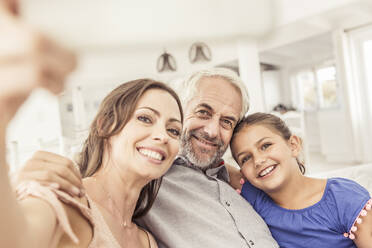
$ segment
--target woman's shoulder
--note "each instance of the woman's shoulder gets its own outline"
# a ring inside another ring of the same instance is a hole
[[[79,244],[74,244],[70,236],[66,232],[62,237],[59,244],[59,247],[88,247],[93,237],[93,230],[94,228],[92,219],[90,214],[89,203],[87,196],[79,198],[80,197],[73,197],[73,200],[68,202],[63,202],[63,206],[66,212],[67,218],[70,224],[71,229],[73,233],[75,233],[79,241]]]
[[[154,248],[158,248],[157,242],[156,241],[152,234],[148,231],[139,226],[138,227],[138,228],[141,232],[141,236],[140,234],[142,245],[143,243],[143,247]]]
[[[54,217],[57,221],[57,227],[52,239],[52,242],[63,245],[58,247],[85,247],[81,245],[86,241],[90,241],[92,236],[92,223],[89,206],[89,202],[87,197],[77,198],[78,197],[73,197],[57,188],[46,185],[43,185],[34,181],[27,181],[17,186],[16,191],[17,197],[19,201],[30,202],[30,198],[33,205],[45,206],[54,213]],[[40,215],[43,216],[42,212]]]

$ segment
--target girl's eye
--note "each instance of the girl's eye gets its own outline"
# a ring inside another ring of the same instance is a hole
[[[137,117],[138,120],[145,123],[150,123],[148,124],[152,123],[152,120],[148,117],[144,115],[141,115]]]
[[[178,129],[170,128],[168,130],[169,133],[170,131],[171,135],[178,138],[180,135],[180,131]]]
[[[270,143],[266,143],[261,146],[261,150],[265,151],[263,150],[265,150],[273,144]]]
[[[250,156],[247,156],[243,157],[243,159],[241,161],[242,166],[245,162],[246,162],[252,157]]]

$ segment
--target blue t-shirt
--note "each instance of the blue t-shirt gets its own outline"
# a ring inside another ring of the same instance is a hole
[[[268,225],[273,236],[279,244],[281,248],[308,248],[321,247],[344,248],[356,247],[353,241],[343,235],[349,232],[356,219],[370,198],[369,192],[364,188],[355,182],[344,178],[333,178],[327,180],[326,188],[321,200],[317,203],[309,207],[298,210],[293,210],[285,209],[279,206],[264,192],[256,188],[248,182],[243,185],[241,194],[254,208],[262,217]]]

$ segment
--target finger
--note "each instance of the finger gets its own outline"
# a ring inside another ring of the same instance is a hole
[[[43,164],[39,162],[38,165],[34,165],[30,166],[30,165],[27,167],[32,167],[32,169],[24,169],[20,171],[17,175],[17,182],[20,183],[21,181],[30,180],[46,182],[51,183],[59,183],[52,180],[54,180],[56,176],[63,179],[67,182],[72,186],[76,188],[81,189],[83,188],[82,182],[77,178],[69,171],[62,167],[60,168],[56,168],[56,165],[44,164]],[[67,173],[71,173],[70,175],[66,174]]]
[[[67,74],[71,72],[76,68],[77,62],[76,55],[72,51],[67,48],[63,47],[46,36],[38,35],[34,43],[35,50],[37,55],[43,55],[42,59],[47,61],[46,65],[52,65],[53,68],[58,71],[63,75]]]
[[[54,94],[58,94],[62,92],[64,88],[67,78],[72,69],[71,70],[71,65],[52,57],[45,55],[41,63],[39,71],[36,71],[35,80],[38,87],[44,88],[48,90]]]
[[[18,1],[16,0],[1,0],[0,3],[1,6],[2,4],[4,9],[5,9],[11,14],[15,16],[19,14],[19,12]]]
[[[51,175],[43,175],[42,173],[36,172],[31,172],[26,176],[28,177],[23,178],[23,181],[35,180],[35,178],[39,178],[39,180],[37,180],[40,184],[52,187],[58,189],[67,193],[74,197],[76,196],[80,197],[84,195],[85,195],[85,190],[82,190],[78,188],[73,185],[68,181],[61,177],[55,174]],[[42,179],[46,178],[46,180]]]
[[[241,186],[242,185],[246,182],[245,181],[242,177],[239,182]]]
[[[10,15],[14,16],[18,15],[19,9],[18,10],[18,5],[17,1],[13,0],[1,0],[0,3],[0,15]]]
[[[65,157],[58,154],[53,153],[45,151],[38,151],[33,154],[32,159],[39,160],[52,164],[56,164],[61,165],[67,168],[77,176],[80,180],[81,182],[81,177],[79,169],[78,169],[73,161]]]
[[[38,164],[33,166],[32,170],[27,170],[30,171],[50,171],[50,173],[54,173],[59,175],[61,177],[68,181],[72,184],[79,188],[83,187],[82,184],[82,180],[80,176],[75,174],[74,171],[70,169],[72,168],[68,168],[64,165],[56,163],[47,162],[47,161],[36,160],[31,163]]]

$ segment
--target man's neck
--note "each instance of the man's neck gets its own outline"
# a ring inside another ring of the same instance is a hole
[[[186,165],[195,169],[200,170],[204,172],[205,172],[210,169],[219,167],[219,166],[224,164],[224,160],[221,158],[219,161],[206,166],[202,166],[195,163],[192,163],[188,157],[184,155],[180,155],[179,158],[180,158],[184,161]]]

